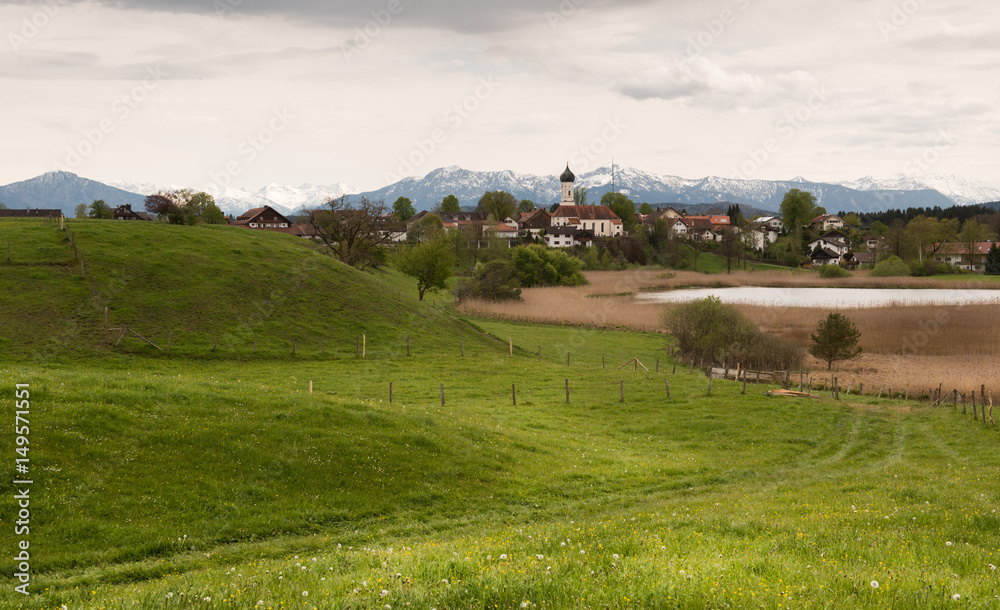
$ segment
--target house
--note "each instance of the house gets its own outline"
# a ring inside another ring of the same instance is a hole
[[[541,208],[537,208],[529,212],[521,213],[520,217],[517,222],[520,231],[529,233],[533,237],[537,237],[542,231],[547,231],[552,224],[552,214]]]
[[[591,247],[593,245],[594,235],[592,231],[579,229],[571,226],[552,226],[546,233],[544,237],[546,246],[554,248],[565,248],[577,246]]]
[[[840,255],[846,254],[850,247],[844,242],[838,239],[827,238],[825,236],[809,242],[808,247],[811,251],[816,250],[829,249]]]
[[[868,251],[871,252],[877,252],[882,244],[885,240],[885,236],[870,235],[863,238]]]
[[[677,237],[682,238],[686,238],[689,233],[689,228],[687,223],[680,217],[667,219],[668,233],[671,238]]]
[[[623,235],[623,224],[620,218],[609,207],[602,205],[576,205],[573,196],[573,185],[575,181],[575,176],[567,164],[566,168],[559,178],[561,183],[561,199],[556,210],[552,215],[551,222],[551,227],[573,227],[579,230],[590,230],[594,237],[613,237]]]
[[[874,265],[876,261],[876,253],[872,252],[855,252],[849,253],[844,257],[844,260],[847,264],[849,269],[854,270],[863,265]]]
[[[752,228],[755,233],[760,235],[760,238],[755,238],[755,241],[760,243],[760,247],[757,249],[763,249],[765,243],[774,243],[778,240],[780,229],[775,229],[773,224],[758,222],[760,221],[753,221]]]
[[[973,250],[970,257],[967,244],[955,242],[943,243],[934,255],[934,261],[945,263],[976,272],[985,272],[985,256],[995,242],[986,241],[973,244]]]
[[[230,223],[233,226],[240,226],[255,229],[271,230],[282,229],[290,229],[293,225],[287,218],[269,206],[260,207],[249,210]]]
[[[817,227],[821,233],[825,233],[834,229],[839,229],[844,227],[844,221],[836,215],[824,214],[813,219],[811,223],[813,227]]]
[[[489,224],[485,229],[485,233],[490,237],[506,239],[514,239],[518,237],[518,229],[516,225],[512,226],[505,223],[498,223],[491,226]]]
[[[125,204],[114,209],[114,220],[121,220],[146,221],[152,221],[156,219],[151,214],[144,212],[137,212],[133,211],[130,204]]]
[[[59,218],[63,215],[61,210],[55,209],[0,209],[0,218]]]
[[[814,266],[831,265],[838,265],[842,258],[841,254],[828,248],[823,248],[813,252],[811,257]]]
[[[721,240],[721,236],[717,235],[711,221],[706,217],[686,217],[681,220],[686,224],[688,229],[687,233],[690,238],[700,241],[716,241]]]
[[[774,231],[780,233],[784,231],[784,225],[782,219],[772,216],[765,216],[754,219],[753,222],[758,224],[765,225]]]
[[[848,235],[844,232],[835,229],[826,233],[821,236],[829,239],[836,239],[842,241],[846,243]]]

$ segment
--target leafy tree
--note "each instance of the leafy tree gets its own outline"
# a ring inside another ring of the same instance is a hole
[[[535,203],[528,199],[522,199],[518,205],[517,211],[520,213],[524,213],[531,212],[535,207]]]
[[[853,212],[851,212],[841,217],[844,222],[845,226],[858,228],[862,226],[862,221],[859,215]]]
[[[738,258],[742,251],[742,242],[739,233],[735,227],[725,227],[722,233],[722,240],[718,252],[726,258],[727,268],[727,274],[731,273],[732,261],[734,258]]]
[[[501,190],[485,193],[478,203],[477,210],[485,217],[492,217],[494,220],[501,221],[514,215],[517,209],[518,203],[517,199],[511,194]]]
[[[886,235],[884,243],[885,251],[891,255],[905,259],[912,259],[916,251],[916,244],[906,229],[905,223],[902,219],[898,218],[893,220]]]
[[[934,217],[929,217],[921,214],[912,219],[905,229],[917,248],[918,260],[922,261],[925,254],[932,255],[936,252],[948,241],[954,241],[958,231],[959,220],[955,218],[941,220]]]
[[[325,246],[325,251],[345,263],[358,268],[378,268],[385,262],[387,244],[391,239],[391,233],[385,229],[385,221],[386,207],[383,201],[370,199],[363,195],[357,203],[352,203],[347,195],[326,201],[325,207],[312,212],[310,222]]]
[[[404,222],[415,215],[416,215],[416,211],[410,199],[406,197],[400,196],[393,204],[393,214],[397,221]]]
[[[574,203],[577,205],[588,205],[588,188],[580,186],[574,188],[573,193]]]
[[[160,218],[166,217],[176,205],[169,193],[159,192],[146,197],[144,206],[147,212],[155,215]]]
[[[549,208],[549,212],[551,213],[555,213],[556,211],[560,206],[561,205],[557,202],[558,203],[553,203]]]
[[[106,204],[104,200],[94,200],[90,205],[88,214],[90,218],[101,219],[112,219],[114,216],[114,211]]]
[[[989,230],[986,226],[973,219],[969,219],[963,224],[962,229],[959,235],[959,239],[963,245],[966,253],[968,253],[970,266],[975,267],[978,256],[978,243],[985,240],[988,236]]]
[[[861,334],[850,319],[840,313],[831,313],[819,323],[815,334],[811,334],[812,345],[808,348],[809,353],[821,360],[828,361],[828,370],[831,370],[833,361],[853,359],[861,355],[862,349],[858,344]]]
[[[84,203],[79,203],[75,208],[75,218],[80,219],[87,218],[88,212],[88,206]]]
[[[421,244],[401,250],[396,258],[396,267],[403,273],[417,279],[418,298],[422,301],[426,292],[435,292],[448,289],[455,258],[451,245],[445,236],[441,235],[436,238]]]
[[[201,216],[202,221],[207,224],[214,224],[219,225],[228,223],[225,215],[219,207],[214,202],[207,205]]]
[[[870,228],[873,234],[879,236],[885,236],[888,231],[888,226],[880,221],[876,220],[872,224]]]
[[[429,213],[412,223],[408,226],[407,236],[409,241],[417,242],[435,239],[438,235],[444,231],[443,221],[437,214]]]
[[[203,192],[194,192],[188,189],[181,189],[173,191],[161,192],[146,197],[145,208],[148,212],[156,215],[160,218],[166,217],[171,224],[184,224],[193,225],[205,220],[201,217],[210,206],[215,206],[215,200],[210,194]]]
[[[639,207],[639,213],[645,215],[653,214],[654,210],[649,203],[643,202]]]
[[[780,208],[782,219],[786,228],[789,232],[796,233],[800,231],[802,226],[807,224],[814,218],[813,213],[816,207],[816,197],[810,192],[797,189],[792,189],[784,195]]]
[[[582,261],[568,255],[564,250],[551,250],[541,245],[530,245],[514,248],[511,255],[521,286],[527,287],[553,285],[572,286],[585,284],[586,281],[580,272]]]
[[[635,204],[627,196],[622,193],[609,193],[604,194],[601,199],[601,204],[608,207],[620,217],[623,223],[625,230],[629,231],[636,225],[636,215]]]
[[[1000,275],[1000,249],[995,241],[987,253],[985,260],[985,273],[989,275]]]
[[[440,213],[460,213],[461,209],[459,199],[454,195],[447,195],[442,201],[440,207]]]

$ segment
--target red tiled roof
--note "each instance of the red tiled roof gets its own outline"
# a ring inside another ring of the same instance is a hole
[[[553,217],[574,219],[578,222],[582,220],[609,220],[620,224],[621,220],[608,206],[600,205],[562,205],[553,213]]]

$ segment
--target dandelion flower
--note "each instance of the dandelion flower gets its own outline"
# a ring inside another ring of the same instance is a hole
[[[303,597],[308,597],[308,591],[303,591],[302,594]]]
[[[540,554],[537,554],[536,557],[538,560],[542,560],[544,559],[544,555]]]
[[[879,585],[878,581],[873,580],[870,584],[873,589],[877,589],[879,586]]]
[[[619,555],[616,553],[612,555],[612,556],[614,560],[618,560],[619,559]]]
[[[581,549],[580,552],[581,555],[585,555],[585,550]]]
[[[501,559],[499,560],[505,560],[507,559],[507,555],[505,554],[501,554],[499,558]]]
[[[384,597],[388,596],[389,593],[388,590],[383,589],[380,593],[380,597]]]
[[[956,593],[952,595],[952,599],[955,601],[959,601],[961,599],[961,595],[958,593]]]
[[[520,606],[522,608],[526,608],[529,606],[529,602],[527,601],[523,601]]]
[[[947,541],[946,544],[946,546],[952,546],[953,543],[951,541]]]

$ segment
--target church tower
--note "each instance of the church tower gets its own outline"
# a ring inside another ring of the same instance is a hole
[[[559,205],[575,205],[574,196],[574,190],[575,176],[569,168],[568,162],[565,171],[560,175],[561,189],[561,200]]]

